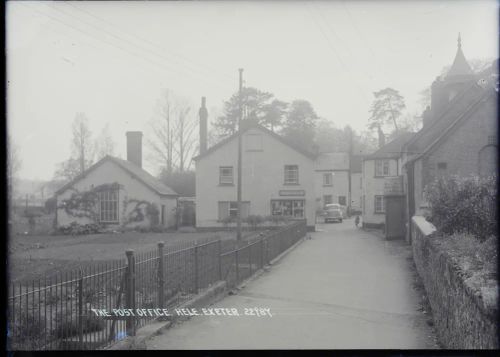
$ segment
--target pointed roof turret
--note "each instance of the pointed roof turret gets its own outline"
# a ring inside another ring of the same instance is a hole
[[[464,55],[462,51],[461,44],[461,37],[459,32],[457,44],[457,50],[455,58],[453,63],[450,69],[447,74],[446,78],[458,76],[469,76],[474,74]]]

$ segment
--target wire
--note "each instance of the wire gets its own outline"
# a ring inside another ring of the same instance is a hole
[[[97,37],[79,28],[69,24],[62,20],[58,18],[32,7],[33,6],[28,6],[22,2],[18,2],[20,5],[45,16],[66,26],[91,38],[105,43],[120,50],[146,61],[149,62],[162,69],[167,73],[172,74],[171,68],[166,68],[164,63],[160,63],[138,54],[130,51],[128,49],[111,42],[107,41],[103,38]],[[195,77],[195,79],[203,81],[210,86],[214,85],[202,79]],[[223,83],[215,82],[219,87],[223,87],[220,85]]]
[[[314,18],[314,15],[312,10],[309,6],[310,1],[309,0],[306,4],[309,14],[310,14],[313,21],[320,31],[324,37],[328,45],[328,46],[335,56],[337,60],[344,70],[346,72],[348,72],[354,85],[362,95],[366,102],[369,103],[369,101],[364,90],[361,87],[354,78],[351,72],[344,63],[332,44],[328,36],[327,36],[319,22]]]
[[[108,25],[117,29],[121,32],[128,35],[136,38],[143,42],[149,43],[151,46],[160,50],[170,52],[170,56],[176,57],[181,59],[185,61],[193,63],[193,67],[197,66],[210,73],[217,72],[221,75],[227,77],[231,82],[235,77],[225,72],[221,72],[210,66],[204,65],[194,61],[191,59],[168,50],[158,44],[153,42],[148,39],[138,36],[137,34],[125,31],[118,26],[96,15],[89,11],[77,6],[70,2],[65,2],[63,3],[74,8],[81,12],[85,13],[90,16]]]
[[[143,48],[141,48],[135,43],[129,40],[116,35],[112,32],[105,29],[94,26],[93,24],[83,20],[75,15],[69,14],[62,10],[58,8],[51,6],[52,9],[56,10],[65,15],[68,15],[84,23],[92,28],[94,28],[98,30],[99,31],[103,31],[108,34],[117,39],[128,43],[137,48],[141,51],[143,51]],[[155,56],[162,58],[168,61],[170,61],[169,59],[162,55],[152,51],[146,48],[145,50],[154,55]],[[193,71],[187,68],[184,69],[192,75],[193,75]],[[194,74],[194,78],[199,79],[196,74]],[[213,82],[218,84],[219,86],[220,82],[220,81]],[[170,62],[168,65],[171,66]],[[205,81],[205,83],[209,83],[207,82]]]

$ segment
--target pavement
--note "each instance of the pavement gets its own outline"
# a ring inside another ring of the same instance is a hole
[[[427,323],[428,316],[419,311],[421,295],[412,288],[413,278],[409,257],[409,247],[402,241],[387,242],[375,234],[356,228],[353,219],[347,219],[342,223],[318,224],[314,233],[258,278],[250,282],[236,294],[228,296],[210,307],[237,309],[241,316],[194,316],[148,341],[146,349],[380,349],[432,349],[437,347],[432,329]],[[245,308],[269,308],[272,316],[245,316]]]

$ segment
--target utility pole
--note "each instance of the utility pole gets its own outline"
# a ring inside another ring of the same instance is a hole
[[[242,150],[242,141],[241,126],[243,114],[242,101],[242,96],[243,70],[241,67],[239,70],[239,104],[238,137],[238,162],[237,173],[238,177],[237,184],[237,208],[238,206],[237,215],[237,240],[240,241],[242,237],[241,234],[241,224],[242,219],[241,215],[242,209]]]
[[[353,131],[351,127],[349,125],[349,155],[348,153],[349,158],[349,162],[348,181],[348,206],[347,208],[348,212],[348,216],[352,215],[351,214],[352,196],[352,189],[351,185],[352,177],[352,166],[353,146]]]

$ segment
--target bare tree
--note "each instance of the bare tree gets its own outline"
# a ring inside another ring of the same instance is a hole
[[[99,136],[95,141],[96,159],[97,161],[108,155],[114,155],[115,143],[112,138],[109,129],[109,123],[106,123],[101,132]]]
[[[88,120],[85,114],[80,112],[76,114],[75,118],[72,124],[71,157],[67,160],[57,164],[54,179],[58,179],[68,181],[73,179],[84,172],[89,167],[93,164],[94,154],[95,153],[94,146]]]
[[[166,168],[167,173],[171,173],[173,170],[173,131],[171,128],[171,122],[175,112],[175,104],[172,92],[166,88],[162,93],[156,104],[155,117],[150,123],[152,134],[148,136],[147,143],[152,152],[149,158],[154,163]]]
[[[9,205],[12,205],[17,185],[19,171],[21,167],[21,161],[19,157],[19,150],[17,146],[13,143],[10,135],[7,135],[7,169],[8,191],[8,199]]]
[[[57,164],[53,180],[58,182],[58,180],[67,182],[72,180],[78,176],[81,173],[80,168],[80,163],[78,159],[73,158],[69,158],[69,159]]]
[[[91,165],[93,161],[94,151],[91,137],[92,135],[89,126],[88,119],[85,114],[80,112],[81,113],[77,113],[72,125],[72,156],[78,158],[79,165],[80,169],[80,173],[82,173]]]
[[[171,175],[174,170],[184,171],[189,170],[191,163],[191,159],[197,149],[197,143],[196,130],[198,127],[198,119],[193,110],[191,105],[184,99],[177,96],[172,92],[165,89],[157,103],[156,114],[150,125],[152,132],[147,143],[152,152],[149,158],[150,160],[161,167],[165,168],[166,175]]]
[[[187,104],[182,104],[179,108],[174,125],[175,140],[174,151],[176,154],[179,172],[183,172],[185,169],[189,170],[191,163],[191,159],[197,150],[198,147],[195,133],[198,126],[198,122],[196,116],[190,115],[191,109]]]

